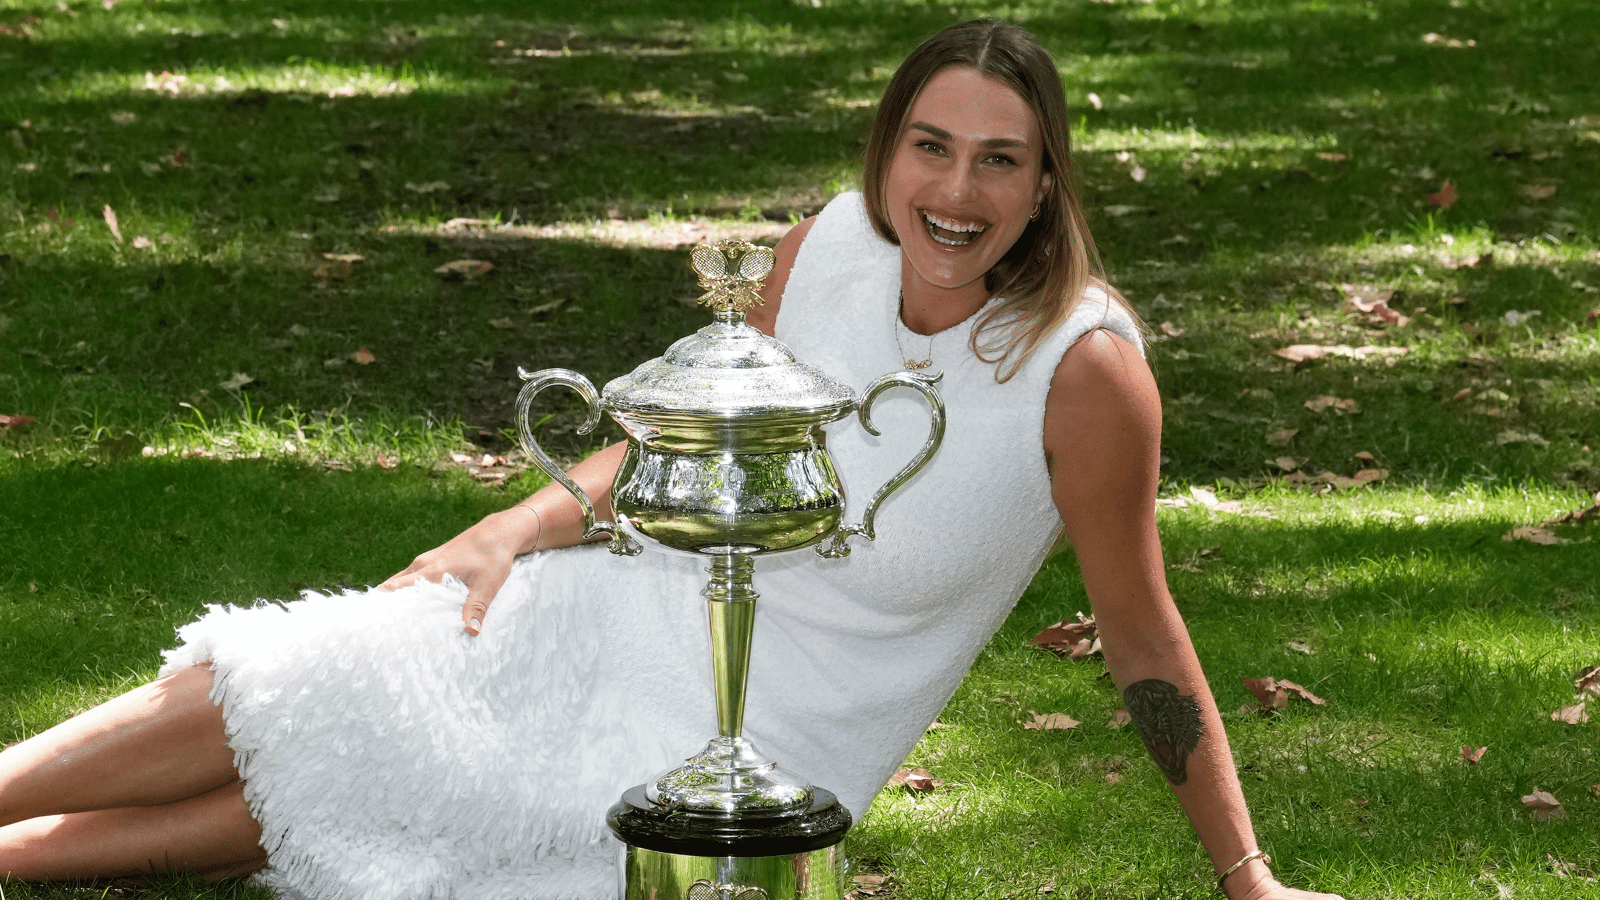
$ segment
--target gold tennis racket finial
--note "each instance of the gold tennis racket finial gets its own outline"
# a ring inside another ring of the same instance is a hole
[[[719,311],[744,311],[763,302],[758,292],[776,264],[773,249],[731,239],[711,245],[697,245],[691,252],[691,266],[699,277],[699,286],[707,292],[699,298],[699,302]]]

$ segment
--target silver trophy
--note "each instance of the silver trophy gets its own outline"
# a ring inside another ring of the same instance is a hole
[[[926,464],[943,440],[944,408],[931,376],[894,372],[873,381],[858,400],[852,388],[795,359],[788,347],[745,323],[745,310],[760,301],[757,290],[774,265],[774,251],[740,241],[695,246],[690,258],[716,320],[598,392],[586,377],[566,369],[520,372],[525,382],[516,401],[516,421],[523,446],[538,467],[572,493],[583,507],[586,539],[608,536],[612,553],[634,556],[644,547],[705,557],[710,577],[706,589],[719,734],[685,764],[627,791],[607,816],[611,828],[626,846],[620,887],[623,900],[835,900],[843,897],[843,860],[838,848],[852,818],[832,793],[777,765],[741,736],[756,593],[751,584],[755,556],[812,548],[825,557],[847,556],[850,535],[874,538],[874,513],[885,498]],[[826,448],[824,426],[858,411],[862,426],[876,436],[869,412],[877,395],[898,385],[922,392],[932,408],[929,437],[917,455],[868,501],[858,525],[843,525],[844,490]],[[577,390],[589,408],[581,433],[593,430],[605,410],[627,433],[627,448],[611,491],[616,521],[597,521],[592,500],[540,449],[528,422],[534,396],[552,384]]]

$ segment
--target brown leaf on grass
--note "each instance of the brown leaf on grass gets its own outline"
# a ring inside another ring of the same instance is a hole
[[[1368,451],[1359,451],[1351,457],[1361,463],[1367,468],[1375,468],[1377,465],[1376,457]]]
[[[1064,658],[1077,659],[1098,651],[1098,633],[1094,618],[1079,612],[1077,616],[1078,621],[1064,620],[1046,628],[1027,642],[1028,646],[1041,647]]]
[[[1544,821],[1551,818],[1558,818],[1564,816],[1564,810],[1558,800],[1551,793],[1536,789],[1529,795],[1524,796],[1520,799],[1524,806],[1532,811],[1536,821]]]
[[[1342,153],[1324,151],[1316,153],[1317,158],[1331,162],[1341,163],[1347,161],[1347,156]]]
[[[1402,355],[1409,352],[1409,347],[1381,347],[1370,345],[1355,347],[1348,345],[1325,345],[1295,344],[1273,351],[1274,355],[1287,360],[1299,367],[1315,360],[1330,356],[1357,359],[1365,359],[1371,355],[1390,357]]]
[[[1540,200],[1547,199],[1552,196],[1557,192],[1557,186],[1549,184],[1528,184],[1523,186],[1518,190],[1522,195],[1531,199]]]
[[[27,425],[35,421],[34,417],[20,416],[0,415],[0,428],[9,429],[22,426]]]
[[[1590,786],[1589,791],[1598,798],[1600,798],[1600,782]],[[33,587],[30,584],[30,589]]]
[[[1329,395],[1323,395],[1307,401],[1303,404],[1305,408],[1314,412],[1320,412],[1331,409],[1340,414],[1356,414],[1360,412],[1359,404],[1353,399],[1344,399]]]
[[[1423,41],[1430,44],[1439,45],[1454,49],[1473,47],[1477,46],[1475,39],[1465,39],[1449,38],[1436,33],[1430,33],[1423,35]]]
[[[357,262],[363,261],[364,257],[360,254],[348,253],[330,253],[322,253],[323,258],[328,260],[353,264]]]
[[[118,218],[116,213],[108,204],[103,206],[102,217],[115,240],[120,244],[123,240],[118,224]]]
[[[1587,723],[1589,719],[1586,709],[1586,701],[1581,701],[1576,704],[1561,709],[1551,714],[1551,720],[1576,725]]]
[[[1244,678],[1244,684],[1257,698],[1261,705],[1261,711],[1270,712],[1287,708],[1291,694],[1319,706],[1327,706],[1327,701],[1317,696],[1302,686],[1291,681],[1276,679],[1269,676],[1258,678]]]
[[[1316,651],[1312,648],[1304,643],[1291,641],[1287,643],[1288,649],[1306,655],[1316,655]]]
[[[1402,327],[1410,323],[1410,319],[1394,310],[1387,303],[1395,296],[1395,290],[1381,290],[1370,286],[1362,285],[1343,284],[1339,287],[1348,299],[1350,311],[1362,314],[1357,318],[1365,324],[1375,325],[1392,324]]]
[[[1443,209],[1449,208],[1459,197],[1457,187],[1450,181],[1446,179],[1438,192],[1428,194],[1426,199],[1429,205]]]
[[[1171,337],[1181,336],[1184,332],[1184,329],[1177,327],[1170,321],[1163,321],[1158,327],[1159,333],[1164,336]]]
[[[132,242],[132,246],[137,249],[143,249],[148,248],[153,245],[151,241],[148,237],[141,235],[134,237]]]
[[[1487,751],[1487,747],[1480,747],[1475,750],[1469,746],[1465,746],[1461,751],[1463,759],[1465,765],[1470,767],[1478,765],[1481,760]]]
[[[1559,536],[1545,529],[1529,526],[1523,526],[1514,529],[1510,532],[1502,536],[1502,540],[1507,541],[1521,540],[1542,545],[1550,546],[1570,543],[1570,540]]]
[[[1283,447],[1288,445],[1298,433],[1298,429],[1293,429],[1285,427],[1276,427],[1266,432],[1265,439],[1269,446],[1278,447]]]
[[[360,365],[368,365],[375,362],[375,356],[367,347],[360,347],[350,355],[350,360]]]
[[[1263,710],[1276,710],[1286,708],[1289,700],[1287,691],[1280,689],[1275,678],[1267,677],[1261,678],[1244,678],[1244,685],[1258,700]]]
[[[1293,457],[1281,456],[1272,460],[1271,463],[1280,469],[1286,472],[1295,472],[1300,466],[1302,462]]]
[[[1082,723],[1063,713],[1053,713],[1041,714],[1031,711],[1033,719],[1023,724],[1023,728],[1030,730],[1069,730],[1075,728]]]
[[[458,279],[470,281],[488,273],[494,269],[494,265],[487,261],[471,259],[458,259],[444,264],[433,270],[449,279]]]
[[[1107,727],[1111,729],[1120,729],[1132,723],[1131,716],[1125,708],[1119,708],[1113,713],[1111,719],[1107,722]]]
[[[1574,682],[1575,692],[1580,697],[1586,693],[1600,694],[1600,666],[1592,666],[1584,669],[1579,672]]]
[[[1344,476],[1328,471],[1312,474],[1298,471],[1288,474],[1284,479],[1288,484],[1311,486],[1321,486],[1342,489],[1349,489],[1361,487],[1387,477],[1387,470],[1376,468],[1361,469],[1352,476]]]
[[[923,768],[901,768],[889,780],[889,786],[902,786],[910,790],[922,792],[931,792],[937,787],[943,785],[942,781],[934,779],[929,771]]]

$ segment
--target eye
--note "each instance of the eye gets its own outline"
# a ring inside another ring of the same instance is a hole
[[[986,162],[992,165],[1007,167],[1013,167],[1019,164],[1014,157],[1004,154],[993,154],[986,158]]]
[[[917,149],[929,154],[941,156],[945,154],[945,149],[942,144],[932,140],[925,139],[914,142],[913,146]]]

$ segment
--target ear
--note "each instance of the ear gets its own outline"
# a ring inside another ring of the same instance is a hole
[[[1041,174],[1040,180],[1036,192],[1035,203],[1038,204],[1050,193],[1053,185],[1053,173],[1046,171]]]

